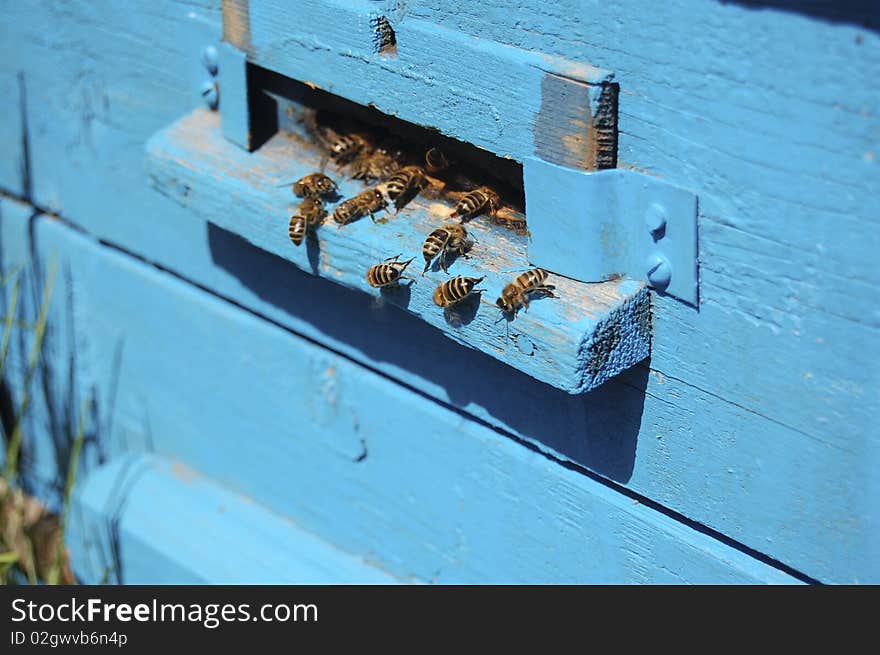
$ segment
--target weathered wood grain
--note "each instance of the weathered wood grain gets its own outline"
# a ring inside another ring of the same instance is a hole
[[[294,13],[286,2],[273,0],[249,3],[248,59],[259,65],[420,125],[435,127],[443,134],[520,161],[533,154],[559,165],[590,169],[614,167],[617,144],[617,92],[612,72],[600,70],[581,60],[572,61],[469,36],[418,20],[399,20],[393,11],[386,16],[394,28],[398,45],[392,56],[374,50],[374,18],[384,10],[379,4],[364,1],[310,0],[299,2]]]
[[[113,411],[113,432],[94,434],[108,460],[138,452],[180,457],[183,463],[237,494],[255,498],[267,508],[401,578],[438,582],[537,582],[792,583],[795,579],[576,472],[559,466],[494,431],[308,341],[285,332],[167,274],[102,246],[55,221],[38,219],[34,232],[42,262],[56,252],[77,299],[78,380],[102,399],[111,397],[110,380],[116,380],[112,408],[104,403],[102,412]],[[226,527],[213,525],[212,500],[183,492],[165,476],[142,475],[131,482],[133,515],[122,514],[122,551],[131,544],[133,560],[147,556],[143,548],[168,549],[163,526],[174,526],[194,513],[202,516],[208,534],[241,528],[241,522],[221,515]],[[98,491],[114,486],[113,503],[125,495],[128,486],[94,466],[94,459],[82,469],[89,505],[98,506],[90,480],[94,472]],[[132,527],[148,511],[169,513],[154,529]],[[190,560],[188,546],[179,558],[185,566]],[[173,384],[155,385],[155,380],[173,380]],[[71,292],[62,285],[59,298]]]
[[[71,512],[68,541],[81,583],[90,584],[260,584],[387,584],[398,581],[392,576],[322,540],[285,518],[219,485],[181,463],[150,455],[120,457],[92,472],[78,488]],[[206,549],[206,542],[218,546]]]
[[[26,93],[23,73],[0,69],[0,97],[4,98],[4,109],[0,115],[0,148],[3,154],[0,158],[0,185],[5,189],[21,197],[29,196],[29,176],[27,156],[25,100],[24,94]]]
[[[536,300],[512,321],[506,321],[494,303],[506,283],[531,266],[526,253],[527,238],[479,219],[468,222],[468,235],[477,241],[466,259],[459,258],[447,273],[430,270],[420,277],[422,245],[427,234],[447,221],[455,206],[436,200],[417,198],[397,214],[384,213],[377,224],[368,218],[340,227],[329,218],[316,232],[318,238],[298,248],[290,244],[286,224],[298,201],[283,184],[319,169],[321,152],[291,136],[278,134],[254,153],[245,153],[224,140],[217,114],[199,109],[153,137],[148,144],[149,173],[157,189],[183,203],[190,211],[307,271],[372,294],[378,301],[404,308],[439,329],[455,341],[486,353],[542,381],[571,393],[585,393],[648,356],[650,349],[650,310],[647,290],[641,282],[622,280],[587,285],[557,276],[550,277],[560,298]],[[368,286],[364,276],[370,266],[400,253],[403,260],[415,257],[410,274],[415,276],[413,283],[381,292]],[[446,311],[434,305],[431,294],[450,275],[484,277],[485,293]],[[364,188],[360,181],[340,181],[340,195],[350,198]]]
[[[620,162],[700,193],[701,311],[659,297],[653,300],[655,334],[650,370],[637,370],[579,398],[557,393],[486,358],[476,358],[482,378],[494,375],[494,388],[486,390],[461,373],[459,352],[472,355],[413,319],[388,323],[376,312],[371,323],[398,337],[394,349],[333,318],[341,313],[350,322],[365,313],[367,297],[305,274],[289,289],[282,282],[296,270],[203,223],[150,189],[143,171],[143,145],[150,135],[196,106],[201,72],[190,69],[204,43],[221,37],[216,2],[151,2],[149,16],[113,2],[19,3],[8,7],[4,20],[13,54],[0,62],[27,61],[29,121],[37,200],[93,234],[157,263],[445,403],[538,443],[680,513],[826,582],[878,580],[877,434],[878,372],[869,355],[877,344],[877,233],[873,199],[880,195],[876,166],[878,37],[870,31],[772,10],[755,11],[702,0],[655,4],[649,12],[638,2],[518,2],[407,3],[399,19],[444,24],[447,29],[612,69],[621,85]]]

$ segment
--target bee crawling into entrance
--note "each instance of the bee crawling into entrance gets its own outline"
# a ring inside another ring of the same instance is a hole
[[[466,222],[479,215],[485,213],[494,216],[496,213],[500,203],[500,198],[495,191],[487,187],[483,186],[473,190],[464,195],[458,202],[450,218],[458,217],[462,223]]]
[[[316,172],[307,175],[292,183],[292,191],[297,197],[306,198],[319,198],[334,195],[337,189],[337,185],[331,178],[320,172]],[[279,186],[288,186],[286,184]]]
[[[398,259],[402,256],[399,254],[369,268],[366,274],[366,281],[371,287],[378,288],[387,288],[398,285],[402,279],[407,279],[413,281],[415,279],[403,275],[408,265],[412,262],[414,258],[402,262]]]
[[[379,186],[385,196],[387,203],[395,208],[395,212],[400,210],[420,192],[427,183],[423,169],[417,166],[406,166],[400,169]]]
[[[423,275],[427,272],[434,260],[439,258],[439,265],[444,272],[448,272],[447,267],[447,257],[449,253],[465,257],[467,251],[471,245],[465,228],[456,223],[448,223],[432,231],[427,237],[423,246],[423,256],[426,262]]]
[[[375,180],[384,180],[395,174],[400,169],[399,157],[384,148],[378,148],[374,150],[364,150],[350,163],[351,178],[363,180],[368,183]]]
[[[341,225],[345,225],[354,221],[368,214],[374,222],[376,221],[374,214],[379,211],[387,207],[388,202],[384,194],[379,189],[372,187],[351,198],[344,201],[337,206],[333,213],[333,218],[335,222]]]
[[[559,298],[554,294],[555,286],[546,283],[549,274],[545,269],[536,268],[527,271],[516,277],[514,281],[506,285],[503,289],[500,297],[496,300],[496,304],[504,314],[514,316],[520,307],[528,309],[529,295],[539,293],[552,298]]]
[[[312,197],[307,197],[299,206],[294,215],[290,217],[289,224],[288,234],[292,243],[297,246],[301,245],[304,239],[312,229],[323,221],[327,214],[320,199]]]

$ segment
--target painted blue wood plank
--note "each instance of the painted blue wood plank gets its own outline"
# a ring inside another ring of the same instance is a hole
[[[22,71],[8,71],[8,63],[0,69],[0,95],[4,100],[4,109],[0,115],[0,150],[4,154],[0,158],[0,186],[21,198],[29,193],[25,136],[26,132],[24,104],[25,83]],[[0,39],[4,38],[0,32]]]
[[[70,517],[68,543],[78,580],[83,583],[166,584],[386,584],[398,582],[394,577],[339,549],[247,498],[232,493],[182,464],[153,456],[119,458],[93,472],[77,489]]]
[[[417,124],[434,127],[446,135],[517,160],[536,154],[547,160],[580,168],[595,168],[599,149],[593,123],[599,113],[602,85],[614,79],[611,72],[595,68],[582,60],[572,61],[469,36],[421,20],[400,20],[392,13],[387,17],[395,29],[398,48],[392,56],[375,51],[375,18],[384,8],[368,1],[309,0],[299,3],[296,13],[285,3],[270,0],[249,3],[246,31],[233,41],[247,51],[249,60],[294,79],[310,83],[365,106],[375,106],[382,111]]]
[[[505,285],[531,266],[526,251],[527,239],[478,219],[468,223],[468,235],[477,241],[466,259],[460,258],[450,270],[450,274],[485,278],[482,297],[448,310],[438,308],[431,297],[437,287],[451,276],[441,271],[429,271],[407,286],[380,292],[368,286],[364,275],[372,265],[400,253],[403,259],[416,258],[416,272],[425,236],[448,220],[454,207],[441,201],[417,198],[397,215],[389,215],[378,224],[365,219],[341,227],[328,219],[317,231],[316,241],[297,248],[289,242],[287,221],[297,201],[282,184],[319,169],[321,155],[315,148],[280,133],[254,153],[244,152],[224,140],[216,114],[199,109],[154,136],[148,144],[149,172],[156,187],[205,219],[235,233],[263,249],[288,260],[301,269],[363,291],[419,316],[455,341],[488,354],[533,377],[573,394],[588,391],[648,356],[650,348],[650,301],[643,283],[625,279],[587,285],[554,275],[549,278],[560,298],[535,301],[512,321],[506,321],[494,302]],[[350,198],[364,189],[359,181],[339,179],[340,195]]]
[[[42,259],[59,252],[77,294],[78,384],[99,398],[98,418],[112,411],[112,432],[94,435],[108,461],[127,453],[148,452],[181,461],[238,494],[244,494],[348,552],[357,553],[399,577],[439,582],[794,582],[792,577],[520,445],[375,373],[248,314],[151,267],[114,252],[54,221],[38,220],[36,232]],[[123,352],[119,359],[98,344],[119,344]],[[94,464],[83,469],[87,481]]]

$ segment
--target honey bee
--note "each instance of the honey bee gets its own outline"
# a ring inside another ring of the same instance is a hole
[[[370,286],[377,288],[385,288],[399,284],[400,280],[405,279],[413,279],[402,276],[408,265],[412,262],[414,258],[408,260],[403,262],[399,261],[400,254],[389,258],[378,264],[371,266],[366,273],[366,280]]]
[[[377,180],[384,180],[396,173],[400,167],[399,163],[395,157],[383,148],[381,148],[371,151],[364,150],[352,161],[351,166],[352,178],[368,181]]]
[[[480,187],[469,192],[462,197],[457,204],[454,211],[449,218],[459,217],[462,222],[468,221],[480,214],[486,212],[493,214],[496,212],[500,199],[497,193],[488,187]]]
[[[329,142],[329,152],[330,156],[337,164],[341,166],[349,163],[363,151],[369,147],[368,142],[361,136],[354,134],[344,134],[340,135],[336,135],[336,138]]]
[[[439,256],[439,262],[443,271],[447,272],[446,258],[448,253],[456,253],[463,256],[468,248],[467,233],[465,228],[456,223],[448,223],[432,231],[425,240],[422,251],[426,263],[423,273],[427,271],[435,258]]]
[[[458,276],[450,279],[440,284],[435,290],[433,294],[433,300],[435,304],[441,307],[446,308],[456,304],[468,297],[474,290],[475,286],[485,278],[482,277],[478,278]]]
[[[426,181],[423,169],[417,166],[405,166],[399,170],[386,181],[382,186],[389,205],[393,202],[396,209],[399,210],[417,194],[423,187],[426,183]]]
[[[299,206],[295,214],[290,218],[288,232],[289,238],[294,245],[299,246],[308,233],[310,227],[317,225],[326,217],[327,213],[319,199],[308,197]]]
[[[513,282],[506,285],[502,291],[501,296],[497,299],[496,304],[505,314],[515,313],[521,306],[528,310],[528,295],[535,293],[541,293],[554,298],[558,297],[553,292],[556,286],[545,284],[549,274],[545,269],[535,268],[520,274]]]
[[[293,183],[292,190],[295,195],[299,197],[318,197],[330,195],[336,191],[337,185],[332,179],[320,172],[316,172],[305,176]]]
[[[357,195],[340,203],[335,209],[333,213],[333,217],[334,221],[342,225],[350,223],[368,214],[375,221],[374,214],[387,206],[387,200],[381,191],[376,188],[370,188]]]
[[[500,211],[492,216],[491,221],[494,224],[512,230],[519,235],[525,235],[529,234],[526,220],[524,216],[512,212]]]

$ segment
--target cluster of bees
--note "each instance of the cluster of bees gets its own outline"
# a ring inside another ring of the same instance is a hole
[[[362,180],[370,186],[356,195],[338,203],[331,214],[332,220],[342,226],[369,215],[375,223],[375,215],[382,210],[398,213],[421,192],[427,191],[431,185],[429,174],[448,168],[449,161],[439,148],[427,149],[422,165],[404,165],[402,153],[385,147],[373,147],[367,139],[355,133],[342,133],[314,122],[307,127],[324,153],[320,171],[309,174],[293,183],[292,192],[303,199],[289,220],[288,235],[294,245],[299,246],[328,216],[324,203],[338,198],[338,185],[323,172],[331,159],[340,170],[348,166],[350,177]],[[429,233],[423,242],[424,275],[435,262],[448,274],[449,257],[466,256],[473,246],[464,224],[480,215],[496,216],[501,203],[500,195],[489,186],[475,186],[460,196],[447,222]],[[527,308],[530,294],[539,294],[555,298],[554,286],[547,284],[548,271],[536,268],[524,272],[504,287],[495,304],[506,314],[513,315],[521,308]],[[366,281],[370,286],[381,289],[397,286],[404,280],[417,281],[405,274],[414,257],[404,261],[400,254],[375,264],[366,271]],[[454,306],[481,290],[476,287],[485,277],[455,276],[439,284],[433,294],[433,302],[443,309]],[[514,223],[513,229],[525,227]]]

